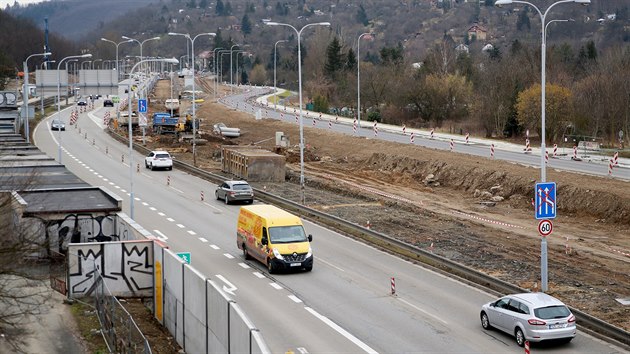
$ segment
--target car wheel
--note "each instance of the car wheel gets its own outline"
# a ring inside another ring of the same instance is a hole
[[[276,273],[275,272],[276,270],[274,265],[273,264],[270,259],[267,259],[267,267],[270,274]]]
[[[169,171],[172,170],[172,166],[169,166],[168,169]]]
[[[243,255],[245,260],[247,260],[251,259],[251,257],[248,252],[245,244],[242,245],[243,249]]]
[[[153,171],[153,165],[152,164],[153,163],[149,164],[149,169]]]
[[[224,198],[224,201],[227,206],[229,204],[229,200],[227,194],[226,194]]]
[[[215,191],[215,196],[217,200],[220,200],[220,197],[218,191]]]
[[[487,315],[485,312],[481,312],[480,318],[481,320],[481,324],[484,329],[487,330],[491,329],[492,327],[489,322],[489,320]]]
[[[307,266],[309,267],[305,267],[305,271],[308,272],[312,271],[313,266]]]
[[[517,327],[515,330],[515,336],[517,344],[521,347],[523,347],[525,343],[525,337],[521,329]]]
[[[248,202],[246,203],[253,204],[253,201],[255,200],[251,199],[247,201]]]
[[[148,169],[149,167],[148,163],[147,163],[145,159],[145,168]]]

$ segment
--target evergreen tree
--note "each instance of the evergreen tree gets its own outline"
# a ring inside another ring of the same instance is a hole
[[[330,44],[328,46],[326,52],[326,56],[325,71],[326,75],[330,78],[334,78],[336,73],[344,67],[344,63],[343,56],[341,52],[341,45],[338,38],[334,37]]]
[[[369,23],[369,19],[362,5],[359,5],[359,9],[357,11],[356,18],[357,22],[361,23],[362,25],[367,26]]]
[[[206,0],[200,0],[198,6],[203,9],[207,9],[208,5],[208,1]]]
[[[189,0],[186,4],[187,7],[190,8],[196,8],[197,4],[196,6],[196,1],[194,0]]]
[[[222,0],[217,0],[216,6],[215,9],[215,14],[218,16],[224,16],[225,8],[224,4],[223,4]]]
[[[525,8],[519,13],[517,21],[517,29],[520,31],[526,29],[527,31],[531,30],[531,25],[527,9]]]
[[[345,69],[349,71],[354,70],[354,69],[356,66],[357,59],[356,56],[356,52],[355,54],[352,48],[350,48],[347,53],[345,67]]]
[[[586,48],[586,55],[589,60],[597,61],[597,50],[593,41],[591,40],[587,43]]]
[[[230,2],[228,0],[225,5],[225,16],[229,16],[232,15],[232,7]]]
[[[252,27],[251,23],[247,14],[247,13],[243,16],[242,20],[241,27],[242,32],[246,35],[251,33]]]

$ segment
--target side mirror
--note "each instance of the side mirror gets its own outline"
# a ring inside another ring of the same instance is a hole
[[[267,245],[268,243],[267,237],[263,237],[261,240],[261,242],[263,245]]]
[[[308,237],[308,241],[311,242],[312,242],[313,239],[312,234],[309,234]]]

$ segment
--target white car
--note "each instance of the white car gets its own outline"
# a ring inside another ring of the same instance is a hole
[[[160,168],[166,169],[168,170],[172,170],[173,164],[171,155],[166,151],[151,151],[145,158],[145,167],[152,170]]]
[[[482,327],[487,330],[494,328],[514,336],[518,345],[522,347],[526,341],[537,342],[552,340],[556,340],[569,343],[576,335],[576,319],[567,306],[557,299],[544,293],[523,293],[505,296],[482,306],[480,317]]]

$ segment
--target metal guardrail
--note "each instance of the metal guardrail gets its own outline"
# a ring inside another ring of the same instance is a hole
[[[497,295],[504,294],[528,292],[527,290],[470,268],[386,235],[336,217],[269,193],[259,189],[254,188],[257,198],[284,208],[308,219],[316,221],[340,232],[348,234],[411,260],[416,261],[441,273],[453,276],[466,283],[481,286]],[[618,342],[614,343],[630,349],[630,332],[624,330],[570,306],[571,311],[575,314],[580,329],[601,339]],[[174,161],[174,166],[195,176],[218,183],[225,178],[222,176],[205,171],[181,161]],[[134,143],[134,149],[147,154],[150,150]],[[110,130],[110,134],[120,141],[125,143],[126,139]]]

